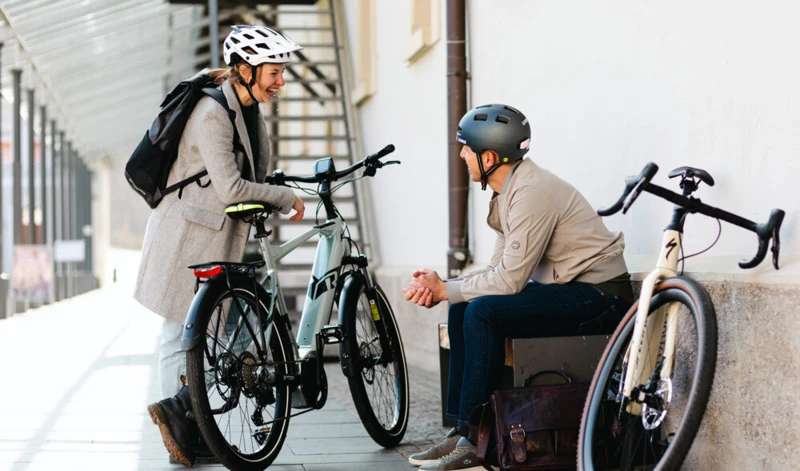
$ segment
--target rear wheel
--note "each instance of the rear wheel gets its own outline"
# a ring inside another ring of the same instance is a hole
[[[679,469],[685,458],[697,433],[709,399],[716,364],[717,330],[714,308],[706,291],[694,281],[681,278],[671,278],[657,285],[651,301],[645,335],[652,349],[641,349],[638,362],[645,367],[636,384],[638,401],[633,401],[626,405],[621,402],[620,393],[627,366],[625,357],[631,343],[638,301],[630,310],[609,342],[591,384],[581,423],[579,442],[578,468],[583,471],[598,470],[642,471]],[[678,322],[675,360],[672,375],[668,377],[660,374],[665,369],[664,350],[665,338],[658,333],[663,318],[657,315],[669,307],[676,309]]]
[[[272,330],[268,347],[264,344],[265,324],[262,320],[266,315],[269,298],[263,293],[259,296],[260,316],[256,314],[256,301],[251,280],[234,280],[230,290],[223,283],[204,291],[205,301],[200,303],[203,309],[196,318],[198,326],[205,326],[202,342],[187,353],[187,378],[192,400],[192,406],[200,431],[217,458],[229,469],[249,471],[261,471],[270,465],[278,455],[286,437],[289,422],[290,388],[284,379],[294,358],[288,331],[282,319],[278,317],[272,322]]]
[[[393,312],[383,291],[376,285],[371,295],[362,285],[358,294],[357,303],[347,303],[343,328],[345,333],[346,351],[352,352],[354,373],[348,379],[351,392],[357,412],[366,429],[375,442],[384,447],[393,447],[401,442],[408,425],[409,391],[407,368],[402,341]]]

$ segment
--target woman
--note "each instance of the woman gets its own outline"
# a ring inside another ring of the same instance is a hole
[[[250,224],[225,217],[224,209],[228,204],[251,200],[268,202],[285,214],[295,211],[290,220],[299,221],[304,213],[304,203],[290,188],[271,186],[265,183],[270,156],[267,130],[257,104],[270,102],[284,84],[283,75],[285,64],[291,60],[291,53],[303,48],[286,37],[264,26],[234,26],[223,45],[225,63],[230,67],[208,73],[226,98],[230,110],[234,112],[238,144],[234,147],[234,129],[227,111],[211,97],[204,97],[199,101],[188,120],[179,144],[178,157],[171,169],[167,186],[204,170],[209,172],[200,185],[190,185],[165,197],[149,218],[142,251],[142,257],[134,295],[135,299],[150,310],[164,317],[159,365],[162,397],[169,398],[147,406],[154,423],[159,426],[165,446],[173,460],[188,467],[194,465],[195,457],[206,458],[213,457],[201,440],[196,423],[186,418],[190,405],[188,389],[182,385],[181,376],[185,371],[185,353],[180,349],[183,323],[194,294],[194,276],[187,266],[194,263],[219,260],[241,261],[250,229]]]

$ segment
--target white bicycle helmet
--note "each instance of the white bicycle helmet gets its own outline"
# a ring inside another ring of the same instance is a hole
[[[302,47],[287,37],[267,27],[258,25],[232,25],[232,30],[226,38],[223,44],[223,54],[225,63],[229,66],[233,66],[239,58],[254,67],[266,63],[286,63],[291,61],[291,53],[303,49]]]

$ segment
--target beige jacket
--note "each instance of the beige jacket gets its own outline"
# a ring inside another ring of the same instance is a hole
[[[167,195],[151,213],[146,230],[134,298],[148,309],[177,323],[183,324],[194,293],[195,278],[187,265],[211,261],[241,261],[250,228],[249,224],[227,218],[223,212],[228,204],[251,200],[264,201],[276,206],[285,214],[291,211],[295,196],[291,189],[263,184],[265,180],[270,158],[269,139],[266,127],[262,119],[259,128],[259,149],[253,151],[235,91],[229,82],[225,82],[221,87],[231,110],[236,113],[235,123],[244,152],[233,153],[233,127],[225,109],[211,97],[204,97],[198,102],[187,123],[180,142],[178,156],[169,174],[168,186],[207,169],[209,175],[202,179],[203,184],[210,180],[210,185],[204,189],[193,183],[184,188],[180,199],[177,191]],[[241,178],[241,168],[246,157],[253,169],[253,158],[258,159],[258,173],[251,182]]]
[[[470,301],[480,296],[514,294],[521,292],[530,279],[546,284],[579,281],[590,283],[601,283],[628,272],[623,256],[624,242],[622,233],[611,233],[583,196],[572,186],[527,158],[515,165],[507,175],[500,193],[495,193],[490,202],[490,211],[486,222],[498,235],[489,267],[446,282],[448,300],[452,303]]]

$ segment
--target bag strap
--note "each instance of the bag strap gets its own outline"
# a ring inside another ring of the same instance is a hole
[[[233,128],[234,136],[233,147],[234,153],[239,142],[239,137],[235,121],[235,113],[229,106],[223,92],[219,89],[211,87],[206,87],[201,89],[204,94],[210,97],[220,104],[227,112]],[[196,174],[172,185],[166,188],[162,191],[162,195],[168,194],[176,190],[179,190],[178,198],[181,198],[183,188],[195,182],[202,188],[206,188],[211,184],[210,179],[206,184],[202,184],[200,179],[208,174],[208,170],[204,170]]]
[[[487,456],[490,446],[492,440],[493,430],[495,422],[495,415],[492,403],[483,404],[478,431],[477,444],[477,450],[476,454],[479,463],[487,469],[491,469]]]
[[[563,377],[567,384],[572,383],[572,379],[564,373],[559,371],[553,370],[543,370],[529,376],[523,383],[523,387],[527,387],[538,377],[545,374],[554,374]]]

